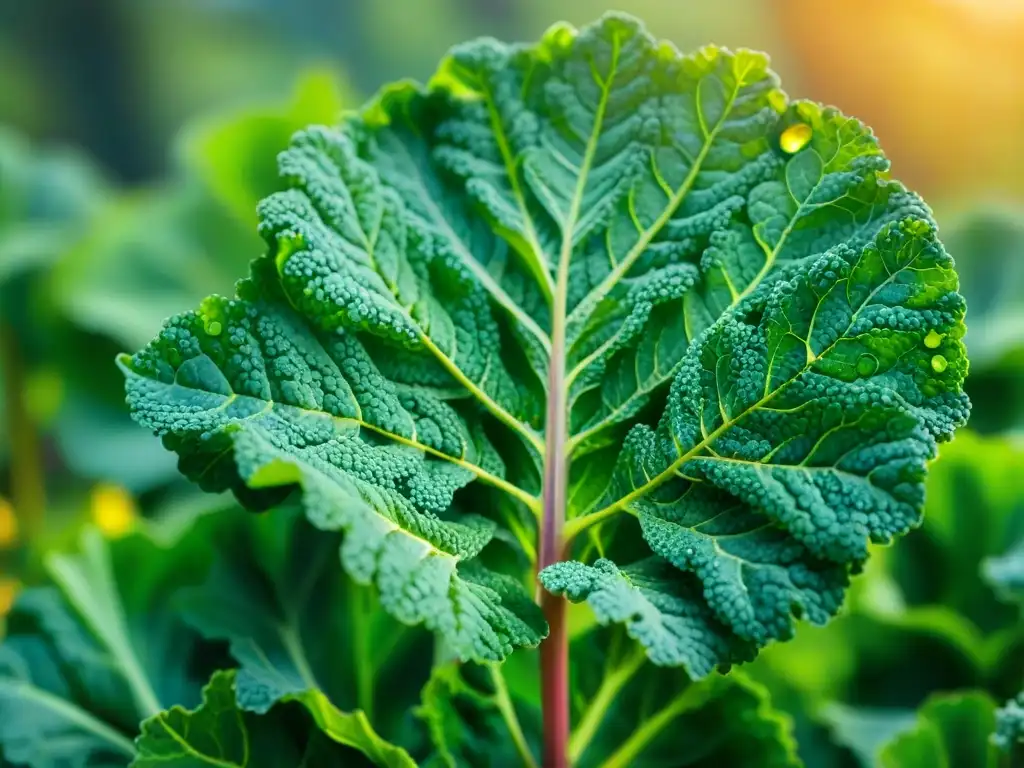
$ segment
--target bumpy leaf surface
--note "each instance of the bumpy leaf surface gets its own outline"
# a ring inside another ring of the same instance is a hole
[[[532,558],[543,460],[565,451],[571,461],[568,536],[588,531],[612,564],[555,568],[540,577],[551,588],[597,604],[606,621],[626,621],[656,659],[700,673],[748,656],[771,639],[790,637],[794,613],[820,623],[838,610],[850,571],[861,567],[869,541],[886,542],[919,522],[925,464],[966,417],[963,311],[951,260],[937,241],[927,206],[895,182],[870,130],[832,109],[787,100],[761,54],[705,48],[688,57],[650,37],[633,19],[612,15],[581,31],[557,25],[535,46],[483,40],[455,47],[427,87],[399,83],[337,128],[314,127],[297,135],[278,163],[289,188],[262,201],[259,227],[270,248],[232,299],[210,298],[196,311],[175,317],[146,349],[123,362],[133,414],[180,454],[182,471],[208,489],[232,489],[251,506],[267,505],[298,485],[310,520],[322,528],[345,531],[341,562],[356,581],[377,585],[383,606],[402,621],[439,631],[463,659],[501,660],[515,647],[535,645],[546,632],[517,581],[487,570],[493,539],[514,540]],[[543,434],[545,407],[566,414],[568,437]]]

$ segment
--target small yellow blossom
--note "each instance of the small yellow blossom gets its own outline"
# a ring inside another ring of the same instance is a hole
[[[4,498],[0,497],[0,549],[8,548],[15,544],[18,538],[18,525],[12,505]]]
[[[118,485],[107,483],[100,483],[93,488],[91,496],[91,509],[93,521],[107,537],[119,537],[127,533],[133,528],[137,514],[134,500],[127,490]]]

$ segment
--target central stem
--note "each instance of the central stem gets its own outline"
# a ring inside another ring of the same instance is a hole
[[[563,531],[565,522],[567,483],[569,464],[565,448],[568,438],[565,337],[569,244],[567,239],[559,265],[552,311],[552,350],[550,359],[543,487],[543,511],[540,530],[539,570],[565,558],[566,544]],[[568,668],[568,635],[566,623],[566,602],[564,597],[553,595],[541,589],[541,606],[549,626],[549,635],[540,647],[545,768],[568,768],[569,713]]]

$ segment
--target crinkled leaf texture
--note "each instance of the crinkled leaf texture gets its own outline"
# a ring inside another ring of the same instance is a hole
[[[203,691],[203,702],[193,711],[177,705],[142,722],[142,733],[136,740],[137,754],[130,768],[199,768],[212,765],[227,768],[270,768],[278,766],[364,765],[363,756],[369,756],[373,764],[385,768],[415,768],[415,762],[401,749],[380,740],[362,713],[344,714],[335,709],[321,694],[313,693],[294,697],[309,713],[300,738],[287,704],[278,705],[266,715],[259,716],[241,711],[236,700],[234,671],[216,672]],[[357,754],[346,747],[359,749]]]
[[[300,487],[308,517],[319,527],[344,532],[341,561],[354,580],[377,585],[382,605],[401,621],[437,630],[462,659],[495,660],[542,640],[547,630],[517,578],[493,569],[499,538],[533,559],[544,452],[565,451],[570,458],[567,536],[586,533],[602,561],[556,566],[541,573],[546,587],[595,604],[604,621],[624,622],[658,663],[681,665],[695,676],[749,657],[766,642],[791,636],[793,614],[821,623],[838,610],[849,575],[862,565],[869,541],[886,542],[919,523],[926,463],[966,418],[963,300],[925,204],[888,176],[888,165],[869,129],[833,109],[787,100],[762,54],[706,48],[684,57],[627,17],[610,15],[582,31],[556,25],[536,46],[479,41],[455,47],[427,87],[399,83],[337,128],[313,127],[297,135],[278,163],[289,188],[260,203],[260,230],[269,247],[231,300],[215,297],[171,320],[149,347],[122,361],[132,413],[180,455],[183,472],[209,490],[233,489],[249,506],[265,506]],[[567,417],[567,444],[548,445],[542,422],[549,399]]]

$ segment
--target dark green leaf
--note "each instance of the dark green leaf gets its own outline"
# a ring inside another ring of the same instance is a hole
[[[361,713],[347,715],[339,712],[320,695],[313,692],[293,698],[308,710],[308,715],[296,721],[281,703],[262,716],[243,711],[237,706],[234,671],[216,672],[203,692],[203,702],[194,711],[176,706],[143,721],[141,735],[135,740],[138,753],[130,768],[203,768],[207,766],[226,768],[255,768],[287,766],[359,765],[360,757],[344,747],[355,749],[383,768],[415,768],[415,764],[403,750],[380,739]]]
[[[957,768],[969,766],[973,768],[995,768],[998,764],[996,753],[989,739],[995,728],[995,705],[987,695],[980,693],[958,693],[934,696],[919,711],[917,724],[910,730],[898,736],[882,748],[879,754],[880,765],[886,768]]]
[[[126,763],[133,753],[131,738],[137,731],[138,722],[173,703],[191,704],[198,696],[200,683],[195,670],[198,637],[183,624],[170,605],[172,591],[202,577],[211,556],[205,538],[207,527],[200,524],[179,540],[159,542],[141,532],[111,543],[92,529],[83,534],[80,553],[50,555],[47,566],[54,585],[29,589],[21,594],[8,621],[6,640],[0,647],[0,744],[8,761],[38,768]]]

